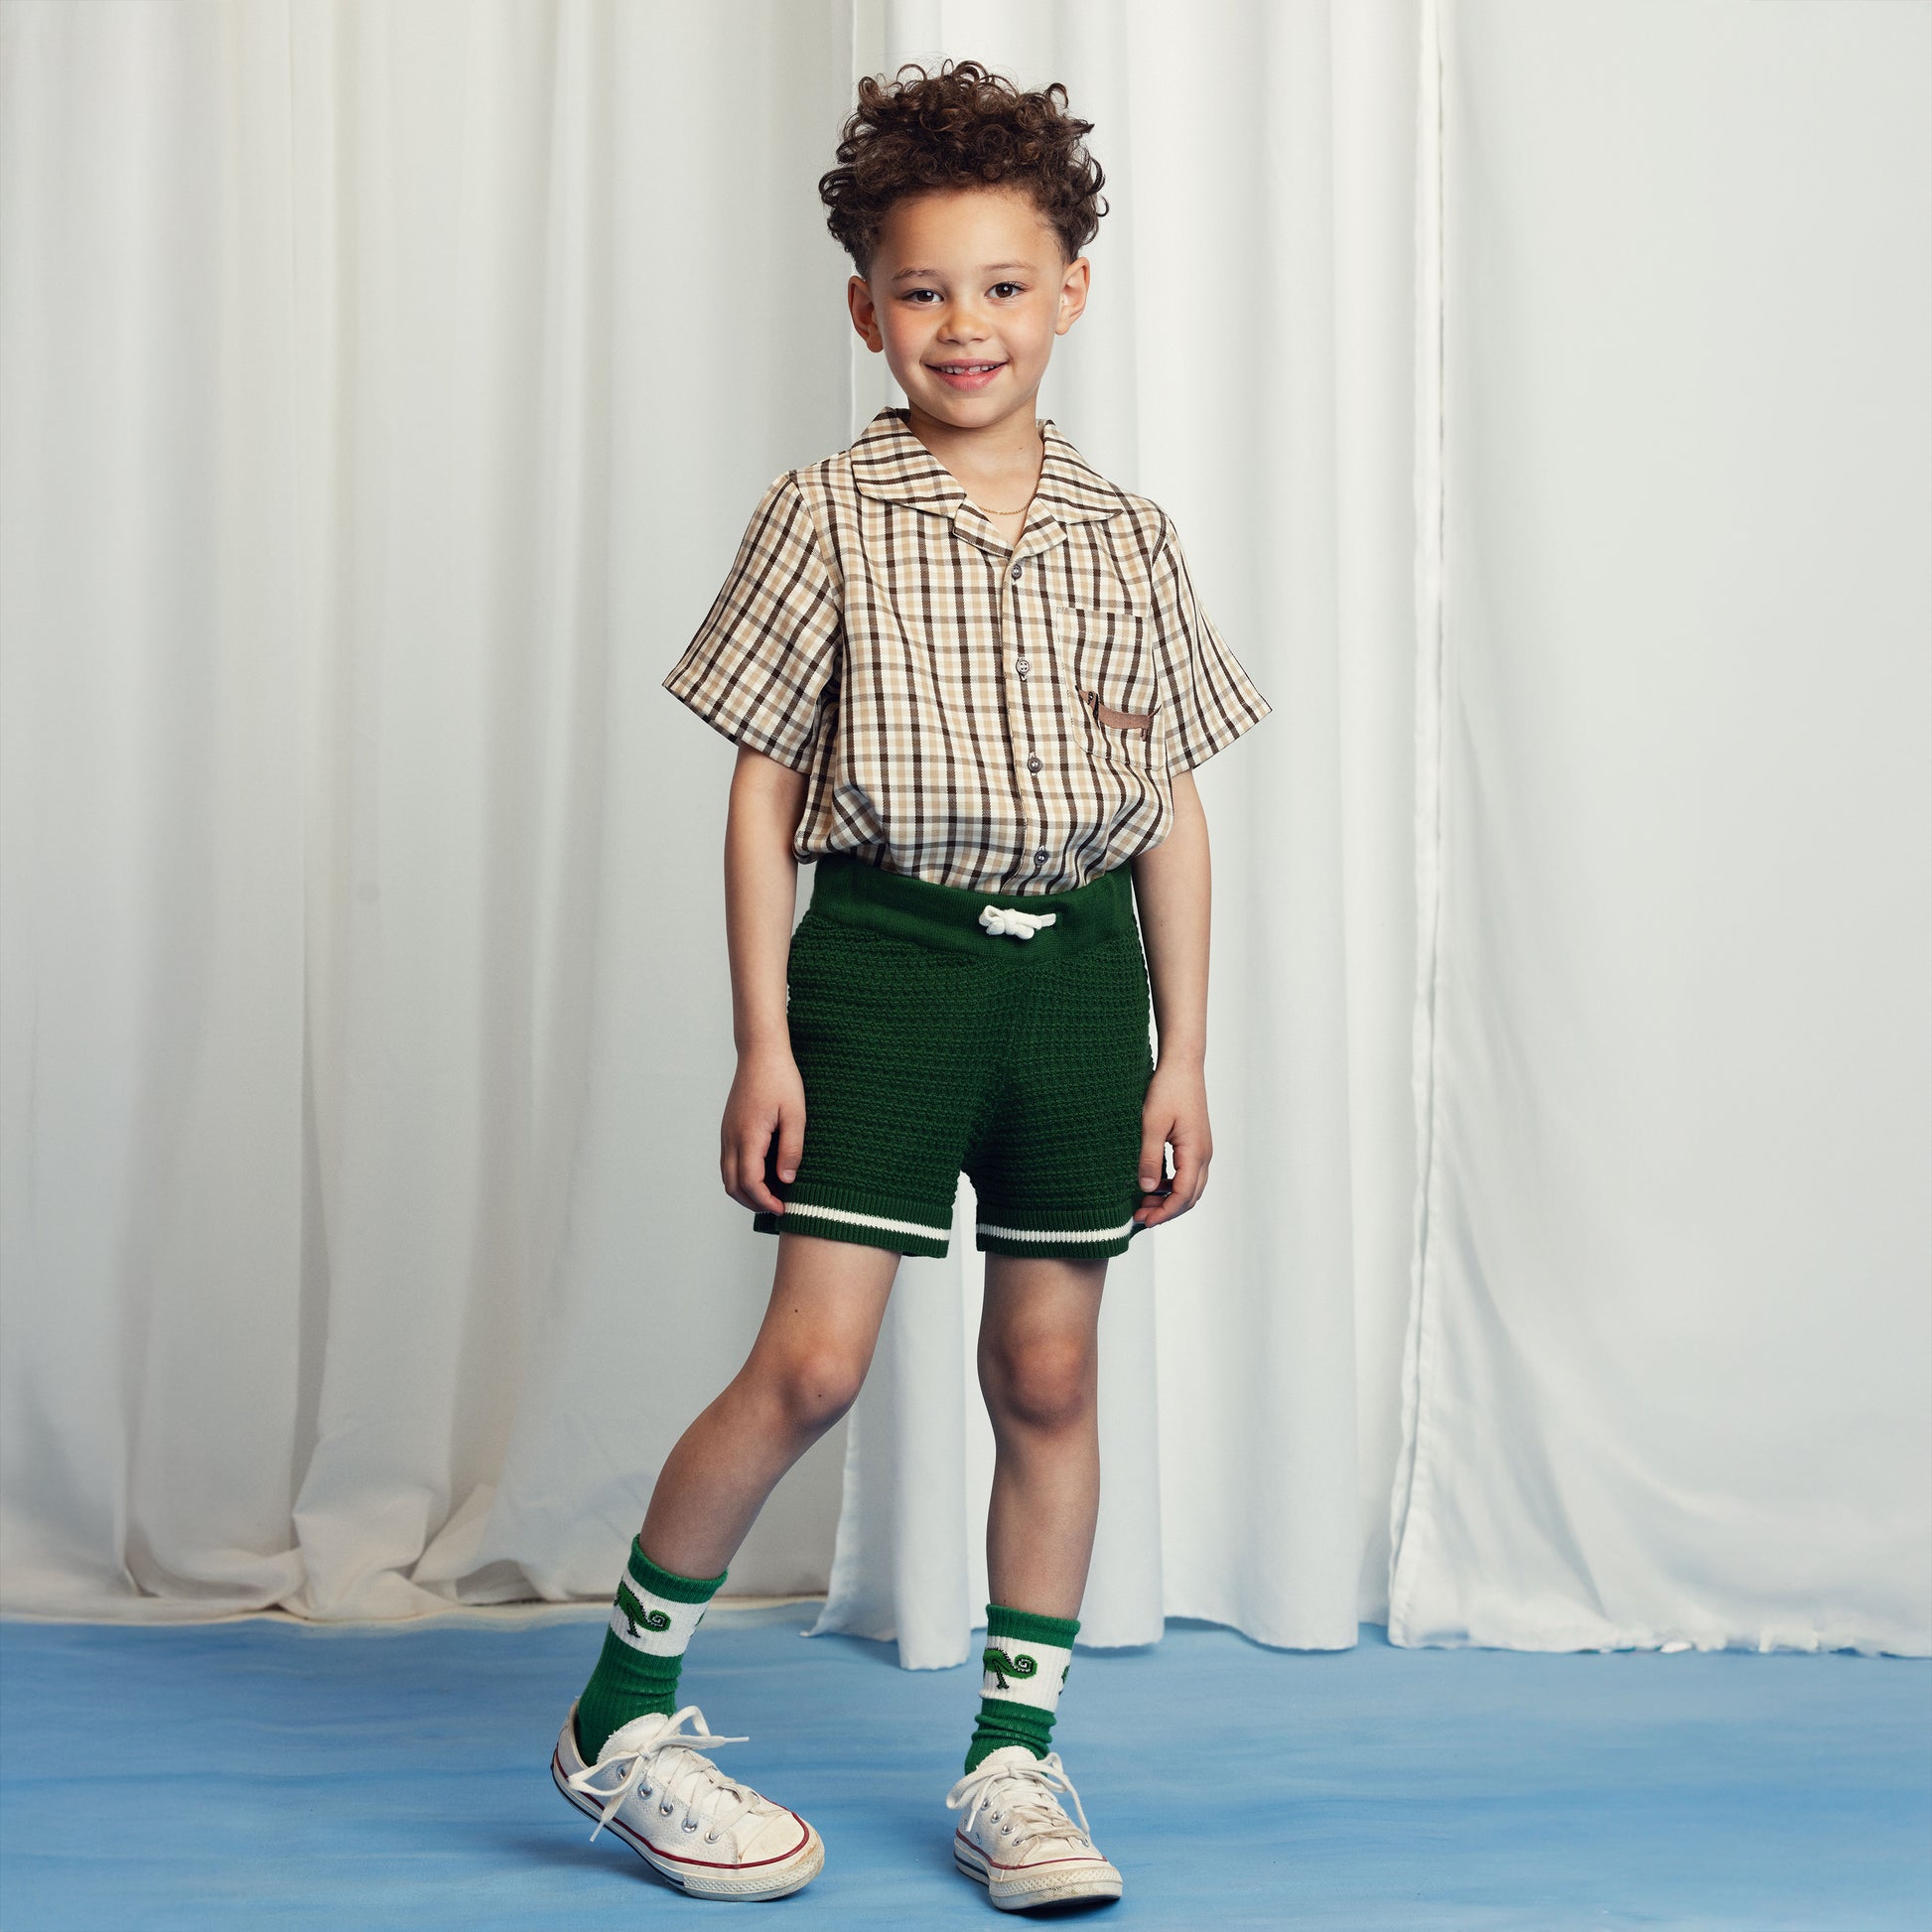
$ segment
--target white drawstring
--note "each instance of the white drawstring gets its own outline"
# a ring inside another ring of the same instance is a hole
[[[1053,1794],[1062,1791],[1072,1800],[1079,1819],[1080,1835],[1091,1837],[1082,1804],[1055,1750],[1020,1766],[1011,1760],[998,1764],[986,1763],[957,1781],[945,1802],[949,1809],[967,1808],[961,1829],[970,1831],[979,1813],[1000,1781],[1012,1779],[1022,1787],[1008,1798],[1007,1815],[1014,1824],[1032,1825],[1034,1832],[1053,1836],[1073,1836],[1071,1824],[1060,1809]],[[1028,1783],[1037,1784],[1041,1790],[1028,1790]]]
[[[567,1776],[572,1789],[606,1801],[592,1840],[608,1825],[625,1798],[655,1772],[664,1795],[662,1808],[667,1814],[674,1799],[684,1805],[687,1830],[707,1822],[722,1828],[721,1811],[743,1811],[753,1801],[748,1790],[697,1755],[697,1750],[749,1739],[709,1734],[700,1708],[689,1705],[665,1720],[657,1730],[639,1732],[639,1742]],[[621,1782],[614,1788],[596,1782],[599,1773],[625,1766]],[[679,1731],[686,1719],[696,1721],[692,1732]],[[726,1802],[736,1796],[736,1807]]]
[[[1057,914],[1031,914],[1016,908],[1002,908],[988,903],[981,911],[978,922],[991,936],[1009,936],[1024,940],[1031,939],[1039,928],[1055,924]]]

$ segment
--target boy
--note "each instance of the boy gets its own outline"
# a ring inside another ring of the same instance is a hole
[[[988,1528],[990,1602],[979,1718],[949,1805],[956,1862],[1004,1910],[1119,1897],[1122,1877],[1097,1849],[1049,1734],[1077,1628],[1097,1510],[1096,1325],[1107,1259],[1199,1199],[1212,1153],[1202,1075],[1209,920],[1208,840],[1190,771],[1269,710],[1197,607],[1172,524],[1156,505],[1101,479],[1034,404],[1053,345],[1083,311],[1102,181],[1059,86],[1029,93],[964,62],[887,85],[867,78],[821,195],[852,261],[851,319],[905,392],[843,453],[774,481],[758,507],[727,582],[666,686],[739,746],[726,830],[727,932],[739,1060],[720,1135],[725,1190],[779,1240],[773,1293],[749,1360],[671,1450],[630,1553],[599,1664],[560,1734],[552,1772],[563,1792],[691,1893],[751,1899],[797,1890],[824,1862],[814,1828],[715,1768],[701,1711],[675,1698],[682,1651],[770,1488],[857,1397],[901,1254],[944,1255],[959,1172],[972,1175],[987,1269],[978,1367],[998,1447]],[[811,906],[792,932],[796,861],[817,861]],[[1149,1052],[1150,968],[1160,1053]]]

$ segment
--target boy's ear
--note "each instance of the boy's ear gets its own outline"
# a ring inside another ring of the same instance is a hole
[[[1067,265],[1063,279],[1055,322],[1055,335],[1064,335],[1084,311],[1090,287],[1091,263],[1084,254]]]
[[[855,272],[848,281],[848,307],[855,329],[873,352],[883,352],[883,337],[879,327],[876,310],[867,281]]]

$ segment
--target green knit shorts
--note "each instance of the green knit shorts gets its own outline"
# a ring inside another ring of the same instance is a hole
[[[1125,1253],[1135,1226],[1142,1105],[1151,1076],[1150,988],[1126,866],[1061,895],[992,895],[942,887],[841,855],[819,859],[811,903],[791,938],[787,1024],[807,1102],[803,1153],[794,1182],[780,1184],[770,1158],[765,1178],[787,1211],[755,1215],[760,1232],[799,1232],[932,1258],[946,1255],[959,1173],[970,1175],[978,1200],[977,1248],[1021,1256],[1103,1258]],[[1053,917],[1024,939],[982,920],[986,907]]]

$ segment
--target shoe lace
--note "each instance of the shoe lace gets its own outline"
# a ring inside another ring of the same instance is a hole
[[[970,1832],[982,1809],[999,1813],[1018,1840],[1057,1836],[1082,1839],[1090,1844],[1090,1830],[1081,1801],[1056,1751],[1023,1765],[1010,1761],[985,1765],[959,1778],[946,1798],[947,1808],[967,1811],[961,1828]],[[1058,1803],[1058,1792],[1071,1799],[1080,1823],[1078,1833]]]
[[[572,1789],[605,1801],[599,1821],[591,1836],[593,1843],[626,1798],[640,1789],[647,1798],[654,1788],[661,1793],[660,1809],[667,1817],[675,1805],[683,1805],[685,1831],[707,1830],[707,1842],[713,1842],[751,1806],[755,1795],[699,1754],[700,1750],[749,1739],[709,1733],[702,1712],[696,1705],[684,1707],[665,1719],[659,1730],[640,1732],[638,1742],[567,1776]],[[621,1772],[616,1786],[599,1781],[612,1772]],[[681,1730],[687,1719],[693,1722],[690,1732]]]

